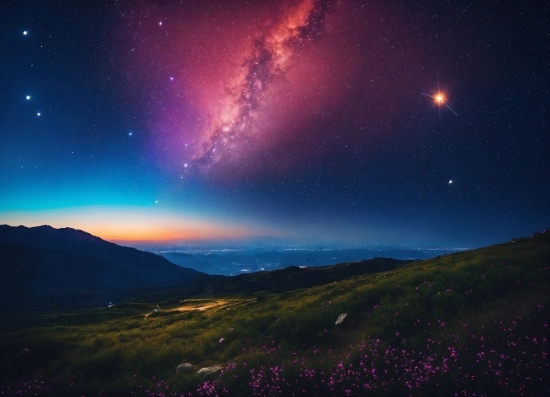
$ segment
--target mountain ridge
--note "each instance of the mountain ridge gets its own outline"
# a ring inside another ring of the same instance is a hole
[[[162,256],[109,242],[82,230],[67,228],[57,229],[47,225],[33,227],[0,225],[0,261],[6,264],[0,268],[0,274],[2,290],[0,294],[0,309],[4,312],[67,310],[106,305],[113,301],[119,302],[138,297],[152,302],[177,290],[187,295],[224,294],[231,293],[250,294],[262,292],[281,292],[327,284],[353,276],[374,273],[393,269],[411,262],[384,258],[377,258],[361,261],[303,268],[296,266],[291,266],[280,269],[230,276],[210,275],[174,264]]]
[[[205,274],[195,270],[180,267],[157,255],[132,248],[117,245],[83,231],[69,228],[56,229],[46,225],[32,228],[0,225],[0,273],[3,288],[0,294],[0,307],[3,311],[68,309],[109,303],[104,301],[108,295],[133,296],[131,290],[158,288],[189,281]]]

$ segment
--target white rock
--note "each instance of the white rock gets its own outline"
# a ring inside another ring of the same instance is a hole
[[[336,325],[342,323],[342,321],[346,318],[347,314],[348,313],[342,313],[337,319],[335,323]]]
[[[223,369],[223,366],[221,365],[214,365],[214,366],[202,368],[197,371],[197,374],[202,375],[207,375],[215,373]]]
[[[181,363],[177,366],[177,370],[188,369],[193,368],[193,365],[189,363]]]

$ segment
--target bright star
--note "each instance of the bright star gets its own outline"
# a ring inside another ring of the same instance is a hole
[[[41,113],[39,112],[37,112],[37,116],[41,116]]]
[[[432,105],[432,107],[436,105],[437,104],[441,109],[441,106],[445,106],[447,108],[454,114],[458,117],[458,114],[446,103],[446,99],[445,95],[441,92],[439,92],[434,95],[430,95],[425,93],[422,93],[422,95],[432,98],[434,101],[434,105]]]
[[[26,29],[24,32],[23,30],[23,35],[27,35],[28,33],[28,32]]]
[[[453,181],[451,178],[448,183],[448,184],[452,184],[453,182]]]
[[[26,100],[30,100],[31,98],[30,94],[29,96],[28,94],[26,97]]]
[[[134,133],[130,131],[129,133],[128,131],[128,136],[132,136],[133,134]]]
[[[458,117],[459,117],[457,113],[447,104],[447,99],[445,95],[441,90],[439,86],[439,77],[437,74],[437,84],[438,88],[436,93],[434,95],[430,95],[425,93],[422,93],[422,95],[432,98],[434,101],[434,105],[432,105],[432,107],[436,105],[440,106],[439,107],[439,116],[441,120],[441,107],[444,106],[448,109],[454,114]]]

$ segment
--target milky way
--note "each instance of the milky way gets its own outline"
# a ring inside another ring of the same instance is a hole
[[[282,21],[273,28],[270,32],[255,39],[249,56],[245,58],[236,76],[228,87],[220,110],[215,116],[204,137],[205,141],[195,159],[199,163],[207,163],[223,161],[248,140],[254,138],[255,133],[261,134],[261,127],[258,122],[258,113],[264,111],[264,101],[270,90],[270,86],[285,77],[286,73],[292,64],[293,51],[298,47],[306,45],[324,32],[324,22],[332,2],[320,0],[307,0],[282,17]]]
[[[229,9],[203,8],[199,16],[188,16],[180,7],[168,10],[147,5],[122,11],[123,29],[119,36],[124,38],[124,51],[119,61],[130,85],[148,93],[144,99],[147,104],[155,150],[161,162],[176,172],[199,173],[224,177],[250,174],[262,166],[286,167],[297,159],[291,153],[296,140],[292,135],[328,106],[338,102],[339,95],[345,87],[343,83],[353,75],[352,67],[346,63],[346,44],[335,46],[334,37],[340,36],[337,3],[332,0],[303,0],[277,3],[253,8],[254,16],[242,11],[245,7],[232,3]],[[268,153],[279,153],[274,161]],[[281,162],[281,152],[289,156]]]

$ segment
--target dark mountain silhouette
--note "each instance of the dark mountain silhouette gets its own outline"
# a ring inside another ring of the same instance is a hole
[[[192,254],[179,252],[163,252],[158,254],[165,258],[169,261],[177,265],[205,272],[211,274],[224,274],[219,270],[223,265],[228,266],[223,261],[221,264],[213,258],[209,261],[204,259],[205,254],[200,258],[199,258]]]
[[[109,303],[104,301],[113,296],[120,298],[129,296],[129,290],[160,288],[189,281],[204,274],[194,270],[180,267],[157,255],[108,242],[83,231],[68,228],[56,229],[49,226],[29,227],[0,225],[0,307],[3,311],[40,310],[81,307]]]
[[[281,292],[327,284],[346,279],[353,276],[376,273],[391,270],[410,263],[414,261],[397,260],[390,258],[382,258],[378,257],[362,261],[332,265],[311,267],[304,267],[291,266],[283,269],[246,274],[236,276],[217,281],[210,286],[211,291],[221,293],[256,292],[260,291],[273,292]]]
[[[230,294],[249,294],[261,292],[281,292],[327,284],[354,276],[391,270],[412,262],[401,260],[378,258],[334,265],[303,268],[292,266],[282,269],[231,276],[213,276],[173,264],[161,256],[108,242],[82,231],[69,228],[57,229],[47,226],[28,228],[23,226],[15,227],[0,225],[0,312],[65,310],[106,305],[111,301],[116,303],[136,299],[155,301],[175,293],[193,296],[208,296]]]
[[[282,269],[291,266],[321,266],[332,265],[336,263],[350,263],[378,257],[392,258],[404,260],[417,259],[427,259],[435,256],[439,253],[450,253],[446,250],[392,249],[375,250],[366,248],[326,249],[314,249],[294,250],[281,248],[277,250],[265,250],[261,248],[252,249],[240,247],[236,249],[218,253],[209,252],[206,248],[203,252],[190,253],[177,251],[162,251],[157,253],[175,264],[211,274],[228,275],[235,275],[250,271],[255,272],[266,270]]]
[[[282,269],[249,273],[233,276],[213,275],[200,277],[180,286],[175,286],[137,297],[136,299],[152,302],[173,299],[174,296],[205,297],[223,296],[236,294],[241,295],[248,295],[260,293],[277,293],[318,286],[340,281],[354,276],[370,274],[387,271],[415,262],[414,260],[398,260],[391,258],[382,258],[378,257],[362,261],[323,266],[305,267],[290,266]]]

